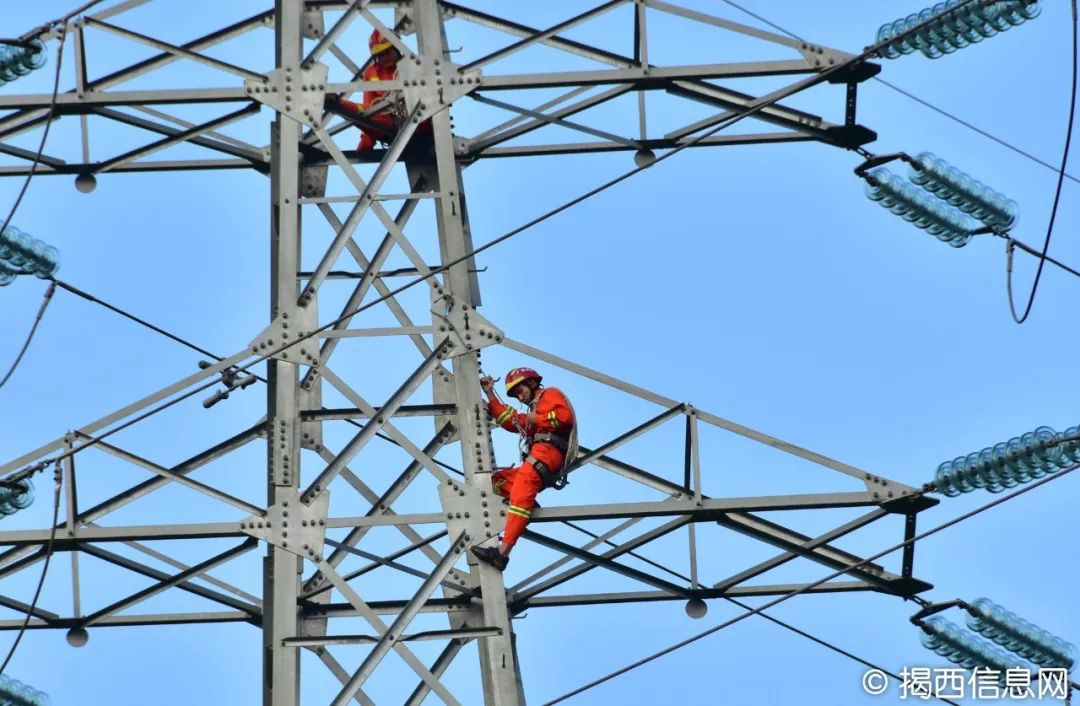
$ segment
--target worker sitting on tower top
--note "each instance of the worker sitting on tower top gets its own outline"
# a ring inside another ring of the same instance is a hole
[[[407,119],[408,114],[400,91],[370,90],[364,92],[361,104],[336,96],[327,96],[326,107],[337,112],[361,116],[364,122],[361,126],[362,135],[357,148],[358,152],[367,152],[374,149],[376,142],[387,144],[391,142]],[[361,72],[361,79],[367,82],[390,81],[398,78],[398,64],[402,56],[400,52],[377,28],[371,34],[369,40],[370,59]],[[425,121],[417,127],[416,134],[431,134],[431,121]],[[375,106],[380,106],[373,112],[369,113]]]
[[[501,401],[493,390],[494,379],[489,376],[481,377],[480,384],[488,399],[488,410],[499,426],[521,435],[523,451],[521,464],[516,467],[503,469],[493,474],[492,481],[494,491],[510,500],[502,542],[499,548],[476,546],[471,549],[477,558],[501,570],[506,567],[511,550],[529,522],[538,492],[548,487],[562,488],[566,482],[565,475],[567,467],[577,454],[577,430],[576,417],[568,399],[559,389],[541,386],[542,376],[531,368],[515,368],[506,375],[506,393],[528,407],[526,412],[516,412]]]

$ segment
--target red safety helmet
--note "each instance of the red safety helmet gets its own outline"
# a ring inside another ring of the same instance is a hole
[[[539,383],[542,379],[541,375],[533,369],[525,367],[521,367],[510,370],[505,377],[505,387],[507,395],[512,395],[512,390],[520,384],[528,380],[535,380]]]
[[[376,29],[370,34],[369,43],[370,54],[374,56],[378,55],[390,49],[394,48],[390,41],[386,39],[382,33]]]

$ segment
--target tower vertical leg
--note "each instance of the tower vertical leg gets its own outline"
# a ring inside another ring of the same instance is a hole
[[[298,146],[301,128],[296,121],[279,113],[272,127],[271,204],[271,321],[296,310],[299,291],[297,278],[300,242],[299,180],[300,160]],[[264,657],[264,706],[298,706],[300,689],[298,648],[284,646],[283,639],[297,636],[297,602],[300,585],[300,558],[284,548],[269,544],[264,564],[264,612],[263,635]],[[268,455],[268,506],[273,507],[296,498],[299,479],[299,410],[298,366],[284,357],[268,360],[268,398],[267,421]],[[302,4],[301,0],[275,0],[276,62],[278,69],[300,70]]]
[[[501,635],[478,639],[485,701],[486,706],[516,706],[523,703],[502,573],[485,564],[478,564],[470,557],[471,568],[483,595],[483,606],[465,618],[467,623],[501,628]],[[434,148],[432,162],[417,166],[434,175],[433,188],[442,196],[435,201],[442,262],[455,261],[465,256],[472,248],[459,171],[455,158],[449,112],[442,109],[431,118]],[[499,506],[491,489],[490,476],[494,468],[486,414],[478,386],[479,360],[475,351],[453,357],[453,394],[467,483],[492,498],[493,506]],[[441,13],[435,0],[417,0],[412,7],[418,35],[419,57],[425,68],[450,64],[450,58],[443,30]],[[451,266],[443,275],[443,287],[449,291],[455,306],[473,308],[480,303],[475,277],[470,273],[471,258]],[[494,524],[486,527],[482,517],[473,517],[469,526],[470,545],[485,539],[501,520],[495,512]]]

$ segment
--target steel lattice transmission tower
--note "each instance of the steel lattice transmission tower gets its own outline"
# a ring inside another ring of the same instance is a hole
[[[57,115],[81,120],[82,158],[43,154],[39,174],[77,175],[85,188],[95,173],[249,168],[269,175],[271,219],[270,323],[245,349],[0,467],[6,475],[41,459],[90,444],[94,436],[267,355],[267,412],[246,429],[175,465],[164,466],[106,440],[66,460],[65,504],[55,550],[94,558],[153,580],[149,587],[90,612],[35,609],[31,629],[244,621],[263,630],[265,705],[294,706],[301,700],[300,650],[312,649],[341,684],[335,704],[372,702],[363,689],[391,651],[415,674],[417,686],[405,701],[460,703],[440,678],[465,645],[476,642],[485,703],[500,706],[525,702],[510,618],[530,608],[785,593],[800,584],[749,585],[748,580],[797,558],[836,569],[859,559],[830,543],[891,513],[907,516],[906,535],[914,536],[916,513],[934,502],[914,495],[915,489],[844,464],[608,376],[506,336],[482,314],[461,170],[478,159],[627,150],[647,164],[650,151],[676,148],[760,101],[727,85],[739,78],[795,75],[805,89],[825,80],[820,73],[850,56],[656,0],[612,0],[544,30],[439,0],[409,2],[278,0],[272,9],[177,46],[123,24],[126,16],[146,0],[128,0],[78,18],[66,28],[75,56],[57,100]],[[501,573],[472,559],[465,549],[498,533],[504,517],[489,482],[495,463],[487,416],[478,391],[479,352],[498,345],[659,407],[659,414],[610,440],[589,440],[577,463],[629,479],[651,497],[642,502],[546,507],[536,512],[530,538],[565,557],[508,591]],[[727,498],[708,496],[698,448],[701,426],[724,430],[852,478],[854,492]],[[377,84],[400,95],[408,118],[394,142],[371,157],[339,148],[334,135],[352,126],[323,113],[325,95],[373,87],[359,79],[360,57],[340,40],[351,25],[380,28],[403,53],[398,80]],[[697,147],[814,140],[849,149],[875,138],[855,121],[856,86],[878,70],[867,62],[828,77],[848,88],[839,123],[777,103],[760,110],[751,120],[769,131],[722,132],[693,143]],[[787,58],[765,61],[664,66],[650,62],[647,17],[662,15],[756,41]],[[417,362],[388,398],[371,401],[361,393],[371,378],[339,374],[338,343],[392,336],[409,341]],[[708,521],[780,549],[778,554],[712,584],[698,578],[694,527]],[[132,526],[103,524],[110,513],[133,502],[150,503],[169,484],[180,484],[219,502],[228,519],[221,522]],[[260,438],[267,442],[266,504],[249,502],[191,474]],[[668,479],[614,457],[621,445],[679,419],[685,423],[684,478]],[[75,464],[92,465],[104,453],[150,473],[150,478],[88,509],[77,504]],[[674,583],[618,559],[675,531],[689,533],[690,581]],[[651,90],[711,106],[718,112],[663,135],[648,135],[644,95]],[[929,587],[913,577],[910,547],[898,575],[872,563],[817,591],[872,590],[907,596]],[[152,47],[156,55],[104,76],[88,76],[86,36],[93,32]],[[813,538],[754,514],[758,511],[866,507],[860,517]],[[0,141],[42,128],[50,95],[11,95],[0,95]],[[0,577],[39,567],[48,530],[0,532]],[[153,76],[179,60],[216,70],[226,86],[126,90],[125,82]],[[361,571],[343,573],[342,562],[358,555],[415,583],[395,599],[365,597]],[[140,543],[157,540],[196,543],[230,537],[235,545],[191,566],[171,559],[172,573],[152,565],[162,554]],[[261,599],[212,575],[216,568],[257,547],[266,547]],[[613,11],[633,14],[624,56],[578,39],[595,19]],[[569,55],[589,68],[549,73],[499,71],[504,61],[540,46]],[[471,137],[452,132],[450,108],[466,99],[506,112],[508,120]],[[590,111],[636,95],[640,134],[630,138],[590,125]],[[276,51],[240,65],[211,57],[220,45],[272,26]],[[217,611],[138,614],[125,612],[150,596],[182,590],[217,604]],[[129,127],[142,146],[91,162],[92,126],[102,121]],[[625,521],[582,547],[549,536],[543,523],[600,519]],[[394,251],[410,259],[409,274],[425,276],[423,305],[392,294],[384,266]],[[341,259],[359,266],[353,288],[340,311],[318,311],[320,293]],[[647,589],[556,595],[552,590],[594,568]],[[376,436],[390,439],[409,455],[406,468],[389,473],[364,462]],[[503,38],[498,45],[451,51],[454,22],[481,25]],[[263,121],[272,114],[269,145],[260,146],[221,133],[226,124]],[[359,329],[352,313],[374,296],[397,323],[392,327]],[[301,271],[302,215],[332,228],[332,237],[304,241],[304,253],[319,253],[314,270]],[[408,544],[387,557],[366,548],[374,528],[393,528]],[[204,148],[206,158],[155,162],[155,152],[182,144]],[[337,645],[371,644],[359,667],[348,669],[333,655]],[[416,485],[426,488],[423,511],[395,513],[395,502]],[[203,123],[186,122],[169,111],[187,105],[219,111]],[[413,640],[441,640],[445,647],[433,663],[417,657]],[[324,425],[355,425],[336,451],[324,444]],[[648,517],[663,520],[611,549],[603,544]],[[432,151],[410,149],[410,139],[425,120],[433,127]],[[339,517],[329,511],[329,496],[339,493],[364,510]],[[412,216],[431,208],[438,235],[409,227]],[[457,446],[463,478],[453,475],[435,455]],[[354,239],[360,224],[375,219],[386,234],[379,240]],[[391,195],[383,187],[404,169],[410,193]],[[574,143],[545,140],[552,126],[584,136]],[[433,418],[435,432],[418,435],[409,417]],[[350,406],[326,409],[321,397],[331,389]],[[354,81],[330,81],[327,64],[353,73]],[[431,565],[419,573],[402,560],[425,554]],[[26,161],[30,155],[2,141],[0,151]],[[328,172],[349,185],[340,193],[329,192]],[[393,8],[395,34],[375,11]],[[517,104],[533,89],[545,97],[526,106]],[[0,168],[3,175],[25,175],[28,165]],[[29,607],[5,595],[3,605],[25,612]],[[421,619],[442,621],[439,628],[417,629]],[[437,249],[439,262],[427,262],[419,253]],[[314,338],[287,345],[336,320]],[[0,627],[15,630],[22,620],[7,620]],[[118,542],[142,554],[116,550]]]

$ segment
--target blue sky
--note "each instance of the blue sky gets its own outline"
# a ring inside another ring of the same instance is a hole
[[[955,251],[864,198],[855,154],[811,143],[686,150],[477,257],[486,315],[510,337],[841,461],[916,487],[931,479],[936,465],[1046,424],[1060,431],[1080,422],[1074,406],[1077,278],[1047,267],[1030,319],[1019,327],[1008,316],[1003,241],[982,237]],[[252,171],[101,175],[93,194],[76,193],[70,177],[35,177],[13,224],[62,250],[60,278],[221,355],[241,350],[267,324],[268,179]],[[5,462],[196,370],[199,355],[63,291],[56,293],[26,359],[0,394],[0,458]],[[55,704],[258,703],[260,686],[259,633],[248,625],[91,629],[88,647],[71,649],[58,631],[27,633],[7,673],[51,693]],[[935,585],[931,600],[987,596],[1065,639],[1079,640],[1072,545],[1076,477],[1066,477],[918,543],[915,575]],[[915,55],[883,63],[882,78],[1053,165],[1060,161],[1068,113],[1071,39],[1068,2],[1046,0],[1041,18],[937,62]],[[900,692],[870,698],[858,686],[864,667],[758,618],[750,618],[566,703],[892,703]],[[529,703],[540,703],[737,614],[735,607],[714,601],[705,619],[691,621],[677,602],[534,610],[515,624]],[[932,151],[1020,203],[1019,240],[1042,245],[1057,174],[874,81],[860,85],[858,121],[879,133],[873,153]],[[472,228],[479,245],[632,167],[630,152],[605,155],[483,160],[464,171]],[[945,663],[922,647],[907,618],[917,607],[892,597],[870,593],[796,597],[768,612],[892,670]],[[713,496],[861,490],[848,478],[717,430],[702,431],[704,490]],[[206,412],[196,398],[116,436],[117,444],[169,466],[256,422],[264,407],[263,388],[255,385]],[[923,8],[919,3],[745,1],[746,7],[817,43],[855,53],[871,42],[878,25]],[[665,65],[794,58],[785,49],[650,13],[651,60]],[[569,393],[581,419],[582,444],[597,445],[661,411],[572,374],[545,367],[546,380]],[[117,23],[179,43],[266,8],[261,4],[157,1],[115,19]],[[419,360],[406,342],[343,343],[333,366],[372,402],[384,400]],[[169,489],[109,516],[107,525],[238,520],[234,512],[185,489]],[[770,549],[704,524],[698,532],[701,578],[714,581],[773,554]],[[22,278],[0,291],[0,366],[15,358],[46,284]],[[88,452],[78,461],[80,504],[83,508],[149,476],[103,454]],[[264,450],[255,443],[194,476],[260,504]],[[544,506],[656,499],[620,479],[590,468],[561,493],[540,496]],[[673,479],[682,476],[681,422],[627,445],[625,459]],[[84,613],[144,587],[147,581],[83,559]],[[1074,182],[1065,182],[1050,254],[1080,266]],[[137,79],[130,88],[236,85],[236,78],[180,62],[160,77]],[[575,29],[569,37],[629,52],[629,15],[623,11]],[[90,73],[96,77],[149,53],[99,33],[92,36]],[[542,27],[587,9],[569,1],[508,10],[486,1],[468,5]],[[903,523],[893,517],[844,539],[838,547],[868,556],[901,540]],[[68,2],[47,1],[5,8],[5,33],[12,36],[72,9]],[[214,54],[265,71],[273,65],[272,33],[263,30]],[[491,74],[581,68],[581,61],[538,48],[490,69]],[[707,108],[649,95],[650,123],[662,132],[708,114]],[[513,40],[454,21],[447,28],[450,43],[472,59]],[[791,99],[791,105],[842,123],[843,87],[822,86]],[[53,562],[41,601],[48,610],[70,611],[70,559],[62,553]],[[414,682],[393,657],[370,690],[377,703],[397,703]],[[463,703],[479,703],[474,653],[466,651],[447,675],[448,685]],[[316,660],[304,655],[304,704],[325,703],[336,693],[333,679]],[[597,127],[635,137],[633,100],[579,118]],[[991,499],[982,493],[948,499],[920,516],[920,530],[940,524]],[[49,525],[48,478],[41,479],[37,504],[3,523],[5,529],[39,529]],[[96,158],[134,145],[132,133],[98,120],[90,148]],[[261,549],[221,569],[220,576],[257,595]],[[804,533],[822,532],[853,517],[852,512],[806,512],[781,518]],[[453,108],[457,131],[470,136],[492,125],[492,112],[466,100]],[[399,472],[404,455],[382,444],[366,457],[373,486]],[[64,117],[54,125],[47,152],[78,158],[78,119]],[[687,572],[685,532],[644,550],[648,557]],[[523,543],[506,577],[513,584],[553,557],[547,550]],[[136,607],[133,613],[205,609],[206,602],[169,592]],[[593,571],[566,591],[637,590],[625,580]],[[266,111],[223,132],[262,145],[268,140]],[[0,89],[0,94],[47,91],[55,56],[46,69]],[[762,580],[815,581],[830,572],[821,566],[794,564]],[[489,349],[483,367],[496,376],[527,360],[510,350]],[[0,583],[3,594],[28,601],[38,574],[34,569]],[[1025,302],[1036,260],[1018,253],[1014,271],[1016,300]],[[230,544],[168,545],[175,557],[193,563]],[[720,0],[684,4],[756,27],[758,23]],[[437,257],[429,214],[419,215],[414,236],[426,257]],[[323,321],[339,309],[348,285],[330,283],[321,294]],[[364,597],[383,598],[408,585],[388,576],[363,585]],[[335,515],[363,514],[364,502],[343,489],[330,504]],[[358,62],[365,58],[367,26],[358,21],[343,44]],[[431,509],[431,485],[419,485],[401,501],[405,509]],[[773,90],[786,78],[729,83],[750,94]],[[352,435],[349,427],[326,425],[327,447],[340,448]],[[22,181],[0,179],[0,206],[12,203]],[[513,459],[514,438],[496,431],[499,459]],[[372,551],[401,545],[390,531],[373,534]],[[403,420],[402,430],[430,436],[430,424]],[[427,293],[413,290],[402,300],[419,312]],[[361,326],[388,326],[389,316],[374,310]],[[363,659],[359,648],[337,653],[347,667]],[[32,131],[12,143],[34,149],[41,134]],[[329,232],[308,213],[312,242]],[[532,106],[550,95],[506,97]],[[418,655],[434,657],[435,643],[417,643]],[[161,159],[203,154],[182,146]],[[404,176],[396,173],[386,191],[402,191]],[[315,456],[304,461],[307,474],[321,469]],[[338,143],[353,148],[351,130]]]

